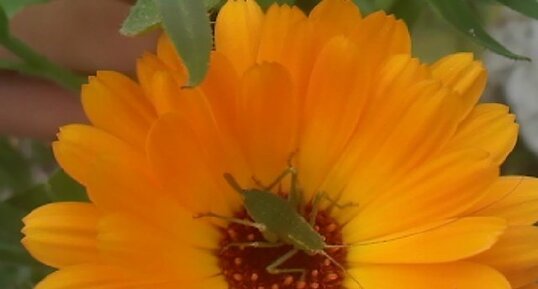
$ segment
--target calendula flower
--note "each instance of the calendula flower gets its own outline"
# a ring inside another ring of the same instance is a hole
[[[272,5],[265,14],[253,0],[231,0],[220,10],[215,29],[215,45],[208,76],[199,87],[185,88],[187,76],[184,66],[166,36],[160,39],[156,55],[147,53],[138,61],[138,83],[116,72],[98,72],[83,89],[82,102],[92,125],[70,125],[62,128],[53,150],[61,166],[86,188],[92,203],[53,203],[37,209],[24,219],[24,245],[37,260],[58,269],[36,286],[40,289],[184,288],[193,289],[278,289],[289,288],[410,289],[473,289],[538,288],[538,229],[532,225],[538,220],[538,182],[534,178],[499,177],[499,167],[515,144],[518,128],[507,107],[499,104],[476,104],[486,82],[485,68],[468,53],[450,55],[429,66],[411,57],[409,33],[403,22],[380,12],[363,17],[351,1],[323,0],[307,17],[296,7]],[[255,228],[229,220],[249,222],[253,213],[273,216],[281,207],[258,202],[259,211],[247,212],[242,197],[222,175],[242,188],[262,190],[276,180],[273,192],[285,199],[294,183],[301,198],[295,212],[303,214],[309,234],[290,230],[279,235],[285,244],[270,248],[255,247],[251,242],[268,242],[268,234]],[[293,245],[306,247],[312,236],[323,236],[324,249],[313,253],[303,248],[285,260]],[[277,179],[290,166],[298,181],[289,176]],[[317,217],[307,224],[311,211],[318,209]]]

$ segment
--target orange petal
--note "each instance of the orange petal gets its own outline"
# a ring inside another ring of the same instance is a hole
[[[402,20],[398,20],[392,15],[387,15],[382,10],[369,15],[361,21],[349,32],[349,38],[354,41],[363,57],[360,65],[374,69],[382,64],[393,55],[402,54],[411,55],[411,41],[409,32],[406,25]]]
[[[118,210],[140,214],[144,216],[152,216],[147,208],[153,204],[156,198],[167,196],[167,194],[160,188],[147,168],[148,163],[137,163],[130,159],[114,156],[104,156],[99,158],[88,168],[88,176],[86,185],[89,197],[101,210],[108,212],[114,212]]]
[[[416,264],[449,262],[463,259],[477,254],[489,249],[495,243],[506,228],[506,221],[500,218],[488,217],[470,217],[458,219],[444,220],[436,223],[414,228],[411,230],[382,237],[378,239],[370,240],[350,245],[348,260],[354,263],[383,263],[402,264],[409,263]]]
[[[472,53],[459,53],[444,57],[432,65],[432,71],[435,78],[440,80],[447,86],[454,90],[462,100],[465,108],[462,112],[461,117],[465,117],[474,107],[482,93],[486,84],[487,77],[487,73],[482,63],[478,61],[474,61]]]
[[[242,164],[240,156],[229,156],[233,149],[226,150],[230,146],[225,143],[214,125],[208,119],[198,123],[191,122],[183,116],[172,112],[161,117],[155,124],[150,133],[148,144],[148,156],[152,167],[163,186],[172,193],[181,203],[195,212],[212,212],[221,214],[230,215],[239,204],[238,193],[234,191],[224,182],[223,173],[231,173],[240,181],[244,181],[245,170],[241,168]],[[226,161],[231,158],[236,161]],[[204,128],[202,124],[209,124]]]
[[[128,269],[116,267],[108,265],[94,264],[82,265],[67,267],[55,272],[48,276],[36,286],[36,289],[136,289],[152,289],[156,288],[165,289],[175,289],[179,288],[192,289],[203,289],[207,288],[218,289],[226,289],[227,287],[224,278],[217,276],[203,280],[189,281],[180,279],[182,276],[176,276],[166,279],[159,279],[155,276],[151,275],[142,275],[127,271]]]
[[[300,140],[300,146],[298,158],[300,177],[305,187],[305,192],[309,195],[313,194],[337,159],[352,135],[367,97],[361,90],[365,87],[365,74],[369,73],[356,64],[361,62],[362,55],[358,53],[358,49],[349,39],[342,37],[335,37],[324,48],[316,61],[310,78],[307,97],[305,98]]]
[[[86,113],[93,125],[106,131],[118,137],[142,150],[148,130],[152,122],[156,117],[155,111],[139,86],[134,82],[125,76],[115,72],[109,72],[103,71],[97,73],[97,77],[90,77],[90,83],[82,87],[82,102]]]
[[[22,241],[23,244],[33,257],[50,266],[59,268],[71,265],[94,262],[99,260],[99,254],[97,248],[97,226],[100,216],[100,214],[94,205],[86,203],[62,202],[64,203],[51,203],[38,208],[33,211],[23,219],[25,225],[22,231],[25,236]]]
[[[403,179],[394,183],[388,182],[375,191],[369,192],[374,198],[370,201],[361,202],[361,198],[355,201],[358,205],[359,214],[351,220],[349,228],[356,228],[350,232],[347,228],[343,231],[351,235],[356,235],[358,239],[362,240],[380,236],[456,216],[469,208],[483,196],[485,189],[498,177],[498,169],[483,151],[469,150],[443,156],[416,168]],[[345,194],[349,194],[348,200],[354,194],[360,194],[363,189],[358,182],[354,182],[352,187],[347,188]],[[385,220],[399,220],[389,223]],[[345,209],[340,213],[346,213]]]
[[[211,113],[211,112],[206,111],[210,109],[207,100],[198,88],[181,89],[181,81],[170,71],[159,71],[154,74],[152,84],[152,88],[155,98],[154,104],[159,115],[165,114],[169,112],[175,112],[188,115],[189,120],[190,119],[196,124],[196,119],[200,115]]]
[[[157,48],[157,55],[159,59],[170,68],[175,71],[178,76],[179,74],[182,84],[187,80],[187,72],[183,63],[175,47],[168,36],[163,33],[160,37],[158,41]]]
[[[538,262],[538,249],[536,245],[538,242],[538,228],[530,225],[528,226],[513,226],[509,227],[496,244],[489,250],[473,258],[474,261],[489,265],[497,269],[502,272],[510,272],[528,270],[537,266]]]
[[[239,87],[239,77],[235,71],[230,61],[221,53],[214,51],[211,55],[211,64],[206,77],[200,87],[211,106],[217,124],[230,128],[232,126],[233,120],[236,116],[235,105]]]
[[[163,71],[155,73],[153,81],[153,89],[155,97],[155,104],[157,111],[161,116],[170,112],[174,112],[188,120],[195,130],[210,129],[214,130],[217,124],[211,108],[211,104],[199,88],[181,88],[179,81],[173,74],[168,71]]]
[[[504,276],[505,275],[512,286],[512,288],[522,289],[523,288],[528,288],[524,286],[529,286],[529,284],[537,284],[535,283],[538,278],[538,266],[530,269],[511,272],[503,272]],[[531,287],[529,288],[533,288],[535,287]]]
[[[237,136],[245,155],[254,177],[266,184],[270,182],[286,168],[286,162],[297,149],[296,137],[297,133],[299,114],[298,100],[291,82],[289,74],[283,67],[277,64],[264,63],[256,66],[246,72],[241,81],[240,93],[236,108],[237,116],[236,121]]]
[[[305,92],[307,79],[310,74],[314,58],[311,44],[313,35],[316,35],[311,28],[305,15],[299,8],[282,5],[273,4],[268,10],[264,18],[260,39],[260,44],[257,59],[257,63],[270,62],[276,62],[284,66],[290,73],[294,82],[301,93]]]
[[[420,100],[427,97],[429,105],[433,105],[433,99],[425,91],[428,87],[433,88],[431,83],[427,88],[422,81],[428,77],[427,69],[415,59],[404,55],[391,58],[381,71],[376,74],[373,82],[376,86],[364,88],[360,86],[368,86],[368,82],[361,81],[353,97],[359,98],[363,97],[368,101],[360,116],[358,125],[353,132],[354,133],[338,162],[334,167],[322,189],[333,195],[338,195],[344,188],[349,180],[361,178],[360,174],[364,174],[373,183],[381,179],[385,181],[387,174],[383,173],[376,174],[377,170],[371,168],[381,165],[388,169],[392,167],[391,174],[406,172],[405,167],[411,166],[408,154],[405,159],[406,166],[402,166],[401,159],[394,159],[388,163],[378,163],[371,161],[378,153],[380,148],[391,134],[396,131],[395,126],[401,123],[403,116],[410,106],[415,105],[420,111]],[[402,144],[396,151],[393,145],[384,157],[390,159],[393,155],[406,155],[406,151],[410,149],[416,150],[417,146]],[[424,135],[414,128],[398,133],[417,139],[424,139]],[[406,122],[410,123],[418,119],[413,114],[407,114],[408,118]],[[366,70],[358,75],[363,76],[372,72]],[[414,87],[413,87],[413,83],[423,83]],[[434,126],[438,122],[431,122],[430,125]],[[363,169],[362,173],[356,171]],[[427,112],[425,104],[424,112]],[[427,149],[419,151],[427,152]],[[320,183],[323,180],[315,180]]]
[[[99,129],[85,125],[69,125],[61,128],[58,137],[59,140],[53,143],[53,149],[56,159],[64,170],[71,176],[80,183],[86,185],[89,170],[93,167],[96,159],[102,157],[115,156],[127,160],[132,160],[132,162],[136,162],[143,158],[133,147],[113,136]]]
[[[388,61],[380,73],[374,92],[357,129],[356,139],[358,143],[350,147],[354,150],[362,149],[362,157],[363,167],[378,166],[384,167],[383,172],[406,172],[405,168],[411,167],[424,160],[442,145],[456,128],[458,119],[453,118],[453,114],[458,113],[461,108],[459,101],[447,90],[442,87],[439,82],[430,80],[428,70],[416,60],[406,56],[397,56]],[[398,144],[396,150],[394,144]],[[369,166],[363,165],[369,162]]]
[[[215,47],[217,51],[223,53],[234,65],[238,73],[241,74],[255,63],[257,55],[261,32],[261,28],[264,16],[262,10],[254,0],[233,0],[227,2],[221,9],[217,18],[215,28]]]
[[[314,45],[318,46],[318,51],[329,40],[335,36],[348,34],[351,30],[357,26],[361,19],[361,15],[359,9],[352,1],[346,0],[324,0],[314,7],[309,16],[309,20],[312,24],[312,28],[315,32],[314,36],[317,38]]]
[[[508,107],[500,104],[481,104],[472,109],[468,116],[460,125],[457,132],[447,146],[446,150],[477,147],[487,151],[491,154],[497,164],[501,164],[512,150],[516,144],[518,132],[518,125],[514,122],[515,116],[508,113]]]
[[[481,203],[476,204],[470,212],[474,215],[493,216],[501,217],[506,219],[510,225],[531,225],[538,221],[538,179],[530,177],[519,177],[514,176],[510,177],[501,177],[490,187]]]
[[[349,278],[346,278],[345,287],[351,289],[429,289],[433,288],[438,289],[475,289],[479,288],[498,289],[511,289],[510,285],[506,280],[504,276],[491,268],[483,265],[467,262],[456,262],[447,264],[431,265],[363,265],[347,271],[361,283],[361,286]]]
[[[259,51],[257,57],[258,62],[277,62],[290,52],[286,48],[290,46],[290,42],[299,35],[293,34],[294,28],[305,22],[307,18],[299,8],[295,7],[290,7],[286,5],[280,6],[275,3],[268,10],[264,18],[261,31]]]
[[[153,77],[156,72],[169,70],[167,66],[155,55],[150,53],[145,53],[137,62],[137,75],[140,85],[144,91],[147,98],[153,102],[155,98],[153,95],[152,86]]]
[[[36,287],[36,289],[98,289],[137,288],[142,288],[139,283],[134,283],[128,275],[122,269],[110,266],[93,264],[86,264],[86,265],[70,266],[62,269],[51,274],[41,281]]]
[[[151,224],[144,219],[126,214],[117,213],[104,216],[99,225],[99,247],[103,260],[109,263],[135,271],[143,275],[150,275],[164,279],[202,280],[220,273],[220,269],[218,265],[218,259],[213,252],[219,246],[220,232],[202,219],[194,219],[192,214],[176,206],[180,210],[176,213],[169,209],[167,202],[161,202],[159,207],[149,207],[148,210],[163,210],[167,218],[162,217],[162,224]]]
[[[394,179],[403,177],[420,164],[431,158],[446,141],[451,133],[455,131],[457,122],[448,111],[454,112],[460,110],[459,102],[453,102],[450,93],[434,82],[425,82],[410,89],[409,94],[414,95],[414,100],[406,107],[397,108],[392,115],[390,110],[378,113],[377,119],[371,119],[372,115],[365,116],[357,128],[357,140],[349,145],[353,160],[360,156],[358,161],[361,165],[353,172],[354,178],[363,178],[374,175],[370,181],[372,182],[381,181],[389,176]],[[349,163],[351,161],[344,159],[349,155],[345,155],[342,161]],[[404,90],[401,95],[407,95]],[[372,127],[366,128],[370,123]]]
[[[538,289],[538,284],[532,283],[534,284],[530,284],[522,287],[514,287],[517,289]]]

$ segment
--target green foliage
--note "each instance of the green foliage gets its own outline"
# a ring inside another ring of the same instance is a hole
[[[20,58],[20,61],[16,61],[0,59],[0,69],[17,71],[23,74],[36,76],[51,80],[68,89],[78,91],[82,83],[86,82],[86,79],[75,74],[70,71],[63,68],[50,61],[45,57],[36,52],[19,39],[10,34],[9,21],[4,7],[9,7],[0,5],[0,45],[5,47],[8,50]],[[28,4],[37,3],[37,1],[21,1]],[[8,6],[14,8],[20,6]],[[8,0],[8,2],[18,2]]]
[[[139,35],[158,27],[161,25],[162,19],[157,6],[156,0],[138,0],[131,8],[128,16],[124,21],[120,30],[120,33],[126,36],[134,36]],[[204,0],[204,5],[207,10],[212,10],[220,7],[225,0]]]
[[[206,12],[220,5],[221,0],[207,0],[203,1],[195,0],[138,0],[134,6],[132,7],[128,16],[124,22],[120,31],[124,35],[131,36],[138,35],[159,26],[163,28],[169,36],[178,52],[182,57],[189,72],[188,86],[194,86],[200,83],[204,78],[208,68],[210,52],[213,44],[209,18]]]
[[[9,20],[7,15],[5,11],[1,5],[0,6],[0,40],[2,40],[2,42],[9,38]]]
[[[281,4],[294,5],[296,1],[294,0],[258,0],[257,3],[264,9],[266,9],[275,3]]]
[[[390,8],[390,12],[396,15],[397,18],[404,20],[409,27],[413,27],[419,16],[424,6],[423,0],[401,0],[403,1],[398,1],[394,3]]]
[[[4,8],[3,9],[9,18],[10,17],[11,17],[18,12],[27,6],[34,4],[38,4],[48,2],[51,0],[0,0],[0,6]]]
[[[212,36],[210,22],[203,2],[198,0],[157,0],[157,4],[162,20],[162,25],[181,56],[189,72],[189,78],[187,86],[194,86],[199,84],[204,78],[208,69],[210,52],[212,48]]]
[[[369,14],[377,10],[378,10],[374,1],[375,0],[353,0],[353,1],[356,5],[360,7],[361,13],[365,15]]]
[[[375,4],[375,5],[379,10],[383,10],[387,11],[391,9],[397,2],[407,2],[404,0],[405,1],[391,0],[372,0]]]
[[[30,164],[20,151],[14,147],[12,143],[11,144],[7,138],[0,138],[0,190],[6,190],[21,191],[28,188],[28,181],[31,177]]]
[[[49,178],[48,183],[50,194],[51,201],[59,202],[60,201],[88,201],[85,189],[78,183],[65,173],[63,170],[59,169]]]
[[[432,7],[447,21],[460,31],[476,42],[498,54],[517,60],[531,60],[527,57],[518,55],[508,50],[489,35],[483,28],[477,17],[473,12],[469,4],[463,0],[452,0],[448,1],[444,0],[428,0]]]
[[[217,9],[227,0],[204,0],[204,3],[207,10],[210,10]]]
[[[138,35],[158,26],[160,24],[161,20],[155,0],[138,0],[134,6],[132,7],[128,16],[123,23],[120,31],[123,35],[130,36]]]
[[[51,202],[74,201],[88,202],[88,199],[84,188],[70,177],[62,170],[58,168],[50,177],[47,182],[36,185],[29,189],[19,192],[5,202],[22,209],[29,211],[40,206]]]
[[[531,17],[535,19],[538,19],[538,1],[534,0],[495,0],[498,2],[506,6],[527,16]]]

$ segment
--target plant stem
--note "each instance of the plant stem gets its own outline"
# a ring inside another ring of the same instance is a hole
[[[20,71],[24,73],[39,76],[53,81],[65,88],[75,91],[79,91],[80,87],[86,80],[85,78],[55,64],[36,52],[22,41],[15,37],[10,36],[1,40],[1,44],[24,61],[24,63],[20,65],[11,65],[11,67],[3,67],[10,69]]]

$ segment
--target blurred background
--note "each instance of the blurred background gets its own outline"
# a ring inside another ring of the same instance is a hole
[[[49,62],[45,63],[62,78],[63,68],[77,73],[69,82],[59,85],[57,79],[36,71],[32,71],[18,61],[21,56],[0,47],[0,91],[0,289],[30,289],[51,269],[34,261],[20,245],[22,218],[31,210],[42,204],[55,201],[86,200],[84,190],[57,167],[50,146],[59,127],[66,123],[86,123],[79,101],[78,85],[97,70],[118,70],[134,77],[135,59],[146,50],[153,50],[157,31],[132,38],[121,36],[118,31],[133,1],[107,0],[57,0],[53,1],[33,0],[0,0],[0,4],[6,15],[0,22],[0,44],[8,33],[33,51],[46,57]],[[485,62],[490,74],[488,87],[482,101],[508,103],[521,125],[520,141],[503,168],[503,174],[538,175],[538,22],[491,1],[482,1],[473,7],[487,31],[496,39],[514,53],[530,57],[535,62],[515,61],[490,52],[456,29],[433,10],[425,6],[404,6],[402,17],[408,22],[413,35],[414,55],[427,62],[431,62],[445,55],[459,51],[472,51]],[[298,1],[306,9],[317,1]]]

